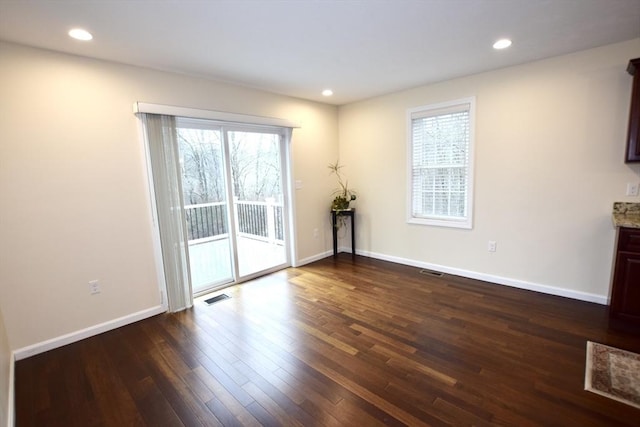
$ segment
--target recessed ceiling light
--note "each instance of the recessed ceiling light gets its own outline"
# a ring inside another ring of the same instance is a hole
[[[496,49],[504,49],[512,45],[512,41],[508,39],[500,39],[493,44],[493,48]]]
[[[331,96],[333,95],[333,91],[330,89],[326,89],[322,91],[322,95],[326,97]]]
[[[79,40],[83,41],[87,41],[92,40],[93,37],[92,34],[87,31],[83,29],[76,28],[69,31],[68,35],[73,38]]]

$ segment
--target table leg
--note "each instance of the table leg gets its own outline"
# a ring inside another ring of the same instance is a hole
[[[352,257],[355,257],[356,253],[355,238],[355,214],[354,212],[351,216],[351,235],[352,253]]]
[[[336,212],[332,212],[332,226],[333,246],[333,253],[334,257],[337,256],[337,214]]]

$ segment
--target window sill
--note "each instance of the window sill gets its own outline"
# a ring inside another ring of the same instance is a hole
[[[449,228],[472,229],[472,224],[470,219],[462,220],[437,219],[433,218],[418,218],[412,217],[407,219],[407,223],[412,224],[432,226],[445,227]]]

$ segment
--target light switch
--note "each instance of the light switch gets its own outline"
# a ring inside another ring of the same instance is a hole
[[[303,184],[302,180],[295,180],[295,189],[301,189],[303,188]]]

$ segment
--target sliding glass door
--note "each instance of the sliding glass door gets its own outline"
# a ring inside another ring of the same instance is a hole
[[[197,119],[177,118],[176,122],[180,161],[191,280],[194,294],[200,294],[227,284],[240,281],[288,265],[285,177],[285,141],[282,133],[253,127],[227,127],[210,121]]]
[[[192,287],[194,293],[199,293],[207,289],[219,286],[233,281],[234,277],[231,259],[231,244],[229,232],[228,198],[225,177],[225,166],[222,133],[218,128],[204,121],[178,118],[176,122],[182,180],[182,185]]]
[[[287,260],[285,238],[283,175],[281,136],[275,133],[239,130],[230,130],[225,133],[229,149],[231,193],[234,203],[235,229],[238,276],[244,277],[285,264]]]

